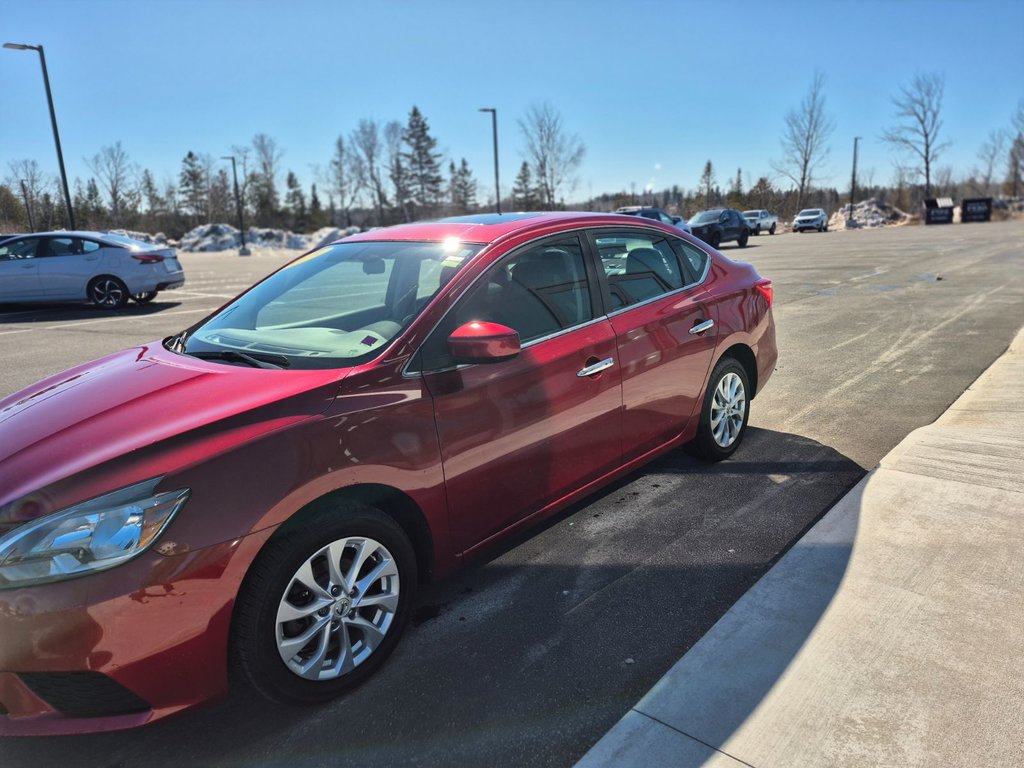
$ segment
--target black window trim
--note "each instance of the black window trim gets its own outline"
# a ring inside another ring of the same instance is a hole
[[[704,253],[706,257],[703,273],[694,282],[685,284],[679,288],[651,297],[645,300],[614,309],[605,303],[606,316],[610,318],[631,310],[684,293],[702,285],[709,274],[712,257],[705,249],[684,238],[671,233],[666,233],[659,229],[632,226],[628,225],[604,225],[588,228],[588,239],[593,250],[597,254],[596,233],[603,230],[617,231],[634,230],[638,232],[659,234],[667,240],[673,238],[684,242]],[[610,299],[610,291],[607,285],[607,279],[602,268],[599,272],[603,297],[606,291]],[[687,275],[692,274],[688,264],[681,263],[681,267],[686,271]]]
[[[555,331],[550,334],[532,339],[522,344],[520,349],[525,349],[600,322],[607,320],[608,315],[601,290],[596,281],[602,271],[594,261],[593,245],[588,235],[589,227],[583,226],[554,233],[545,233],[514,247],[485,268],[472,282],[463,289],[428,332],[402,368],[402,377],[410,379],[474,367],[478,363],[462,363],[439,368],[423,368],[420,364],[421,351],[426,342],[457,306],[496,264],[525,249],[536,247],[547,241],[555,242],[574,236],[579,239],[587,278],[593,317],[587,321]]]

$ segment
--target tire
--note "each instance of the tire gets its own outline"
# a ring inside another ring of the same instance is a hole
[[[773,223],[769,229],[769,234],[770,236],[775,234],[776,232],[776,224]]]
[[[149,291],[135,294],[131,296],[131,299],[138,304],[146,304],[151,302],[157,295],[157,291]]]
[[[743,230],[740,235],[737,241],[740,248],[744,248],[747,246],[749,239],[749,230]]]
[[[745,368],[732,357],[723,357],[713,369],[703,401],[697,435],[692,444],[695,453],[709,461],[720,461],[732,455],[741,443],[746,432],[749,417],[750,401],[750,388]],[[717,417],[718,421],[712,422]]]
[[[232,673],[271,701],[314,705],[331,699],[362,683],[381,666],[394,649],[408,621],[417,586],[416,557],[408,537],[393,519],[373,507],[360,504],[327,502],[300,526],[285,527],[268,542],[247,574],[236,603],[231,636]]]
[[[90,301],[97,306],[108,309],[117,309],[123,307],[129,299],[128,287],[119,279],[111,276],[99,276],[90,282],[87,290],[87,294]]]
[[[828,223],[824,224],[822,230],[823,232],[827,232],[828,230]]]
[[[760,225],[761,224],[758,224],[752,234],[756,236],[759,236],[761,232]]]
[[[721,234],[716,232],[711,235],[709,243],[713,248],[717,249],[719,247],[721,240]]]

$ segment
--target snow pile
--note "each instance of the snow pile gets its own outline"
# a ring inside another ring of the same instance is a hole
[[[327,227],[321,228],[307,236],[309,239],[310,247],[314,249],[318,249],[334,241],[359,232],[360,228],[352,226],[347,228]]]
[[[328,243],[359,231],[357,227],[344,228],[324,227],[311,234],[300,234],[281,229],[249,227],[245,235],[246,245],[251,247],[302,250],[317,248]],[[201,225],[186,233],[179,242],[178,250],[196,252],[215,252],[238,249],[242,245],[238,229],[227,223]]]
[[[166,235],[162,232],[152,234],[145,232],[125,230],[106,230],[118,234],[122,234],[133,239],[156,245],[166,246],[168,242]]]
[[[179,250],[185,251],[214,252],[237,249],[242,245],[238,229],[228,224],[220,223],[201,225],[186,233],[179,242]],[[246,245],[254,247],[282,248],[297,250],[306,250],[310,244],[307,236],[278,229],[249,227],[245,234]]]
[[[900,209],[874,198],[870,198],[856,204],[853,208],[853,223],[851,228],[870,228],[905,224],[912,218]],[[829,229],[842,229],[847,228],[847,221],[850,217],[850,205],[846,204],[830,216]]]

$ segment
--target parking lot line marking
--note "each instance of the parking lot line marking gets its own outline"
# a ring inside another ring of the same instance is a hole
[[[21,329],[5,331],[0,331],[0,335],[8,335],[12,334],[28,332],[32,330],[37,330],[30,328],[28,329]]]

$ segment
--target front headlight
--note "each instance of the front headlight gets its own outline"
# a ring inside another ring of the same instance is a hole
[[[191,490],[187,488],[156,494],[152,493],[162,478],[154,478],[76,505],[21,526],[0,537],[0,588],[20,587],[57,581],[117,566],[140,554],[150,546],[187,501]]]

